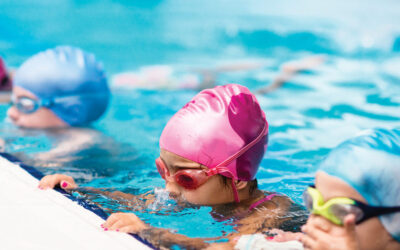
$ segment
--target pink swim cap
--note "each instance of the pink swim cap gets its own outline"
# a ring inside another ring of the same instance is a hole
[[[223,86],[218,86],[212,89],[203,90],[198,94],[171,118],[165,127],[160,138],[160,148],[192,161],[202,164],[210,169],[214,169],[217,173],[236,180],[250,181],[254,179],[260,163],[267,147],[268,137],[268,124],[256,98],[246,87],[236,84],[230,84]]]

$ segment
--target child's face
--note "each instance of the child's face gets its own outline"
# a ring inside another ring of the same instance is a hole
[[[166,180],[166,190],[170,192],[173,196],[180,197],[184,199],[188,202],[192,204],[201,205],[215,205],[228,203],[234,201],[233,193],[230,186],[225,186],[218,175],[214,175],[207,180],[204,184],[200,186],[196,189],[186,189],[178,184],[174,181],[170,181]],[[207,168],[198,163],[191,161],[177,155],[161,149],[160,156],[163,161],[171,174],[175,173],[181,169],[207,169]]]
[[[60,127],[64,127],[69,126],[59,118],[50,110],[46,108],[42,107],[30,114],[26,114],[20,111],[14,105],[8,109],[7,114],[10,118],[14,124],[20,127],[31,128],[41,128]],[[38,99],[34,94],[20,87],[17,86],[13,88],[12,93],[13,97],[17,99],[23,97],[27,97],[36,100]]]
[[[325,202],[333,198],[338,197],[346,197],[357,200],[362,202],[367,203],[363,197],[354,189],[342,180],[336,177],[331,176],[323,172],[317,172],[315,185],[322,195]],[[357,225],[356,226],[356,232],[359,243],[362,249],[378,249],[385,245],[387,241],[391,240],[391,237],[380,222],[378,217],[374,217],[367,220]],[[332,226],[332,230],[341,230],[342,227],[337,226],[332,223],[324,218],[324,220]],[[310,216],[308,223],[316,219],[316,216]],[[318,216],[320,218],[324,217]]]

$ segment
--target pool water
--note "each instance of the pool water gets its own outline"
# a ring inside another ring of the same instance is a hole
[[[255,90],[272,82],[284,62],[322,54],[325,58],[324,63],[313,70],[298,75],[278,90],[269,94],[257,96],[270,124],[269,146],[257,176],[260,189],[286,194],[298,203],[302,202],[301,195],[306,186],[312,183],[320,162],[334,147],[365,129],[378,127],[391,128],[400,126],[400,26],[400,3],[396,1],[335,1],[306,1],[302,4],[289,1],[235,1],[158,1],[48,1],[23,1],[1,1],[0,6],[0,54],[10,66],[17,67],[29,56],[41,50],[61,44],[71,44],[95,53],[104,64],[109,76],[150,64],[165,64],[181,69],[195,67],[206,68],[238,62],[257,62],[263,64],[260,68],[244,71],[221,73],[217,79],[220,84],[236,82]],[[156,193],[157,202],[150,207],[138,207],[137,215],[154,226],[171,228],[180,233],[193,237],[210,237],[222,235],[233,230],[230,221],[215,221],[208,207],[176,208],[176,204],[166,199],[162,189],[164,183],[155,167],[154,160],[159,154],[158,139],[167,120],[198,92],[191,90],[154,90],[113,88],[113,96],[110,107],[104,117],[92,126],[95,141],[70,154],[42,157],[63,139],[59,131],[22,130],[14,127],[6,118],[7,105],[0,106],[0,136],[6,143],[3,150],[18,156],[47,174],[61,172],[74,176],[82,187],[95,187],[110,191],[116,190],[135,194]],[[87,191],[86,196],[109,212],[130,210],[124,204]]]

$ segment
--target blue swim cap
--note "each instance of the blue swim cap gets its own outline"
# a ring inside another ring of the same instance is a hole
[[[81,49],[68,46],[61,46],[53,49],[49,49],[33,56],[23,63],[21,67],[16,71],[14,84],[27,90],[33,93],[40,99],[44,99],[55,100],[49,108],[61,119],[71,126],[76,126],[85,125],[99,118],[105,111],[109,102],[110,94],[105,74],[102,65],[95,59],[94,55],[83,51]],[[72,97],[70,98],[59,98],[61,97]]]
[[[333,150],[321,165],[320,170],[325,172],[330,175],[340,178],[361,194],[370,205],[375,206],[400,206],[400,129],[387,130],[385,129],[366,130],[359,136],[346,141]],[[392,236],[396,240],[400,242],[400,212],[379,216],[379,218],[385,228]]]

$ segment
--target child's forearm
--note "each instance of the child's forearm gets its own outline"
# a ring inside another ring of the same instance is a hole
[[[154,247],[162,249],[163,248],[167,248],[169,249],[175,245],[185,249],[203,249],[210,245],[203,240],[204,239],[198,238],[190,238],[186,236],[180,234],[176,234],[172,233],[166,229],[150,227],[141,231],[138,235],[142,238],[146,240],[154,246]]]

